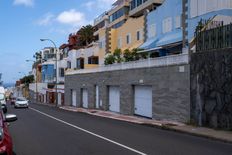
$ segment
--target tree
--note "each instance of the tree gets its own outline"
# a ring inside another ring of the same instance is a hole
[[[40,61],[42,58],[42,53],[40,52],[36,52],[34,56],[33,57],[38,61]]]
[[[83,46],[86,46],[90,44],[90,43],[94,41],[94,34],[93,36],[94,32],[94,27],[91,25],[85,25],[87,26],[83,26],[77,33],[77,34],[79,37],[81,44],[83,44]]]
[[[24,85],[28,87],[30,83],[33,83],[34,81],[34,76],[32,75],[28,75],[30,76],[25,76],[21,79],[20,80],[21,83],[26,84]]]

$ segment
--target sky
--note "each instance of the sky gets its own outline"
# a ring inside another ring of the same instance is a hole
[[[6,83],[13,83],[21,77],[28,74],[31,70],[33,62],[26,62],[26,60],[33,60],[33,54],[45,47],[53,46],[50,42],[41,42],[40,38],[48,38],[53,40],[58,47],[67,42],[69,34],[78,30],[82,26],[93,23],[94,18],[111,8],[111,4],[116,0],[0,0],[0,64],[0,71],[3,75],[2,80]]]

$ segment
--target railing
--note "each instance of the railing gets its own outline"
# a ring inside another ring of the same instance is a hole
[[[232,24],[228,24],[230,25],[220,25],[217,27],[207,30],[200,31],[196,31],[196,51],[199,52],[213,50],[217,49],[230,48],[232,47]]]
[[[77,70],[72,70],[66,71],[66,75],[81,74],[88,73],[103,72],[108,71],[123,70],[141,68],[158,67],[163,66],[178,65],[183,64],[187,64],[189,61],[189,55],[187,54],[178,54],[180,55],[175,55],[162,57],[156,58],[152,58],[141,60],[128,62],[115,64],[111,65],[103,65],[96,68],[87,69]]]
[[[45,83],[53,83],[55,81],[55,77],[53,76],[46,76],[44,80]]]
[[[95,25],[104,19],[107,14],[107,11],[106,11],[100,15],[95,19],[94,20],[94,25]]]

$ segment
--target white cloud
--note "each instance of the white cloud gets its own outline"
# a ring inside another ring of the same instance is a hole
[[[75,26],[81,26],[87,23],[85,18],[85,14],[81,12],[76,11],[75,9],[72,9],[68,11],[65,11],[59,14],[56,19],[59,23]]]
[[[105,10],[106,12],[106,10],[111,8],[112,4],[117,0],[98,0],[94,1],[89,1],[83,4],[83,6],[87,7],[88,10],[94,10],[95,8]]]
[[[14,0],[13,4],[15,5],[19,5],[32,6],[34,5],[34,0]]]
[[[84,7],[87,7],[88,10],[90,10],[94,7],[95,3],[96,2],[90,1],[88,2],[83,4]]]
[[[41,26],[46,26],[52,24],[53,21],[55,17],[53,14],[49,13],[45,14],[41,19],[39,19],[36,23]]]
[[[81,27],[88,24],[89,24],[93,23],[87,20],[86,19],[85,14],[74,9],[70,9],[72,10],[67,10],[60,13],[56,15],[51,13],[47,13],[41,17],[41,18],[36,21],[35,22],[36,25],[43,26],[49,26],[48,32],[51,33],[56,33],[65,34],[73,32],[75,32]]]

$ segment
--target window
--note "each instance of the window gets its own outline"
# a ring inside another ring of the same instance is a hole
[[[157,31],[156,28],[156,24],[152,24],[148,26],[148,38],[152,38],[156,36]]]
[[[99,48],[103,48],[103,44],[101,40],[99,43]]]
[[[141,5],[143,2],[143,0],[137,0],[137,7]]]
[[[56,77],[56,69],[54,69],[53,76],[54,77]],[[52,78],[51,76],[50,78]]]
[[[130,10],[134,10],[132,9],[136,8],[136,0],[132,0],[130,3]]]
[[[170,17],[165,19],[164,18],[162,25],[163,33],[166,33],[171,31],[172,29],[172,18]]]
[[[106,48],[105,47],[105,36],[101,37],[99,40],[99,44],[98,44],[100,49]]]
[[[99,64],[99,60],[98,56],[91,56],[93,57],[89,57],[88,60],[88,64]]]
[[[64,68],[59,68],[59,73],[60,77],[64,77]]]
[[[175,28],[180,28],[181,26],[181,17],[180,16],[176,16],[175,21]]]
[[[122,21],[121,21],[113,25],[112,28],[116,29],[122,26],[125,22],[124,20]]]
[[[120,48],[122,47],[122,38],[120,37],[118,38],[117,47]]]
[[[131,34],[127,34],[126,38],[127,44],[130,44],[131,42]]]
[[[124,7],[120,9],[114,13],[110,16],[110,22],[112,22],[121,17],[125,14],[126,10]]]
[[[138,30],[136,35],[137,37],[137,41],[141,40],[141,32],[139,31]]]
[[[132,10],[136,8],[137,7],[138,7],[147,1],[149,0],[132,0],[130,3],[130,10]]]
[[[84,58],[78,58],[76,61],[76,68],[79,69],[84,69]]]

